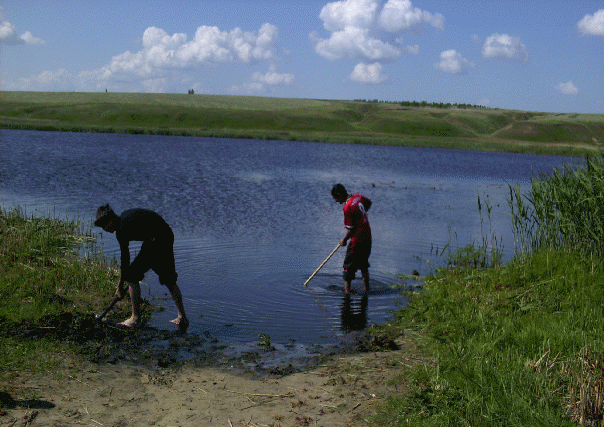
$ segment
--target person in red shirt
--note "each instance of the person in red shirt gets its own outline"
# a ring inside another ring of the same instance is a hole
[[[334,186],[331,192],[333,199],[337,202],[344,205],[343,209],[344,215],[344,224],[347,231],[345,236],[340,242],[340,246],[347,246],[347,241],[349,241],[345,258],[343,264],[343,278],[345,281],[345,294],[350,295],[351,282],[355,277],[356,270],[360,270],[363,280],[365,291],[369,291],[369,257],[371,252],[372,240],[370,224],[369,223],[367,213],[372,203],[368,198],[360,194],[348,194],[344,186],[339,183]]]

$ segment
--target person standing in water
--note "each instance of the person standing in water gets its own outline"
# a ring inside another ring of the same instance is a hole
[[[153,211],[139,208],[125,211],[118,217],[108,203],[98,208],[95,225],[110,233],[115,233],[120,246],[121,256],[121,276],[116,292],[116,296],[121,299],[125,296],[126,290],[124,284],[127,282],[131,301],[132,313],[131,317],[120,324],[129,327],[139,327],[141,322],[141,301],[140,282],[144,277],[145,273],[151,269],[158,274],[160,283],[168,288],[177,307],[177,318],[171,320],[181,332],[185,332],[190,324],[185,312],[181,292],[176,282],[178,276],[176,272],[173,247],[174,235],[171,229],[161,216]],[[141,248],[134,260],[130,263],[129,241],[143,241]]]
[[[345,282],[345,295],[350,294],[351,282],[355,277],[356,270],[360,270],[363,280],[365,291],[369,292],[369,258],[371,251],[372,241],[371,230],[368,218],[367,213],[372,203],[368,198],[359,194],[348,194],[344,186],[339,183],[334,186],[331,192],[333,199],[340,204],[344,204],[343,210],[344,214],[344,225],[347,230],[346,234],[340,242],[340,246],[347,246],[347,241],[349,241],[345,258],[343,264],[343,278]]]

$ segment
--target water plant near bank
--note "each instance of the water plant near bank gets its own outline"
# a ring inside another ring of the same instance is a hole
[[[409,381],[414,387],[413,393],[390,398],[373,421],[378,425],[393,426],[411,425],[422,426],[526,426],[603,425],[603,157],[587,160],[586,165],[578,168],[564,168],[550,175],[534,178],[532,188],[525,194],[512,187],[509,202],[518,239],[517,256],[507,264],[485,269],[457,263],[426,278],[423,292],[413,294],[407,307],[397,314],[398,321],[407,328],[419,332],[425,344],[435,356],[434,363],[420,366]]]

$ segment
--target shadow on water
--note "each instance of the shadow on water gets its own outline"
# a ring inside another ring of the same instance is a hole
[[[368,304],[368,294],[364,293],[358,301],[353,300],[352,296],[344,296],[343,298],[341,312],[341,329],[345,332],[364,330],[368,324],[367,310]]]

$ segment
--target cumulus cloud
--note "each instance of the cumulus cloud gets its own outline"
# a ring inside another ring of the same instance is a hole
[[[340,59],[344,57],[361,59],[376,60],[391,60],[397,58],[401,53],[397,47],[391,44],[370,36],[369,29],[354,27],[348,27],[343,30],[334,32],[329,39],[319,39],[316,44],[315,51],[321,56],[330,60]]]
[[[572,81],[570,81],[566,83],[561,83],[554,88],[559,92],[564,95],[569,95],[573,96],[577,95],[579,91],[577,87],[574,85]]]
[[[583,35],[587,35],[604,36],[604,10],[600,9],[592,15],[586,14],[577,24],[579,32]]]
[[[275,66],[271,65],[267,73],[255,72],[252,76],[252,81],[245,82],[241,85],[233,85],[229,90],[230,93],[237,94],[259,94],[272,91],[270,88],[282,86],[288,86],[294,83],[295,78],[293,74],[285,73],[278,73]]]
[[[508,60],[525,62],[528,58],[528,54],[525,46],[520,38],[515,36],[511,36],[507,34],[502,34],[494,33],[486,39],[482,49],[482,53],[485,58],[503,59]]]
[[[265,88],[263,84],[259,82],[249,82],[239,86],[234,84],[228,91],[233,94],[241,94],[250,95],[259,94],[264,92]]]
[[[34,36],[29,30],[25,32],[19,36],[17,34],[16,28],[13,24],[8,21],[4,20],[2,11],[2,7],[0,5],[0,43],[11,44],[24,44],[41,45],[46,44],[44,40]]]
[[[442,15],[428,12],[415,8],[409,0],[388,0],[380,11],[380,3],[376,0],[342,0],[329,3],[323,7],[319,16],[323,23],[324,28],[331,32],[328,39],[321,38],[315,33],[311,33],[310,37],[314,44],[316,53],[325,58],[331,60],[350,58],[372,61],[385,60],[394,60],[403,53],[418,54],[418,45],[405,47],[399,38],[394,45],[387,34],[392,33],[397,34],[405,32],[419,33],[427,25],[432,26],[441,32],[445,27],[445,21]]]
[[[449,50],[441,52],[440,57],[440,61],[434,64],[435,68],[439,69],[447,73],[454,74],[466,74],[470,68],[474,68],[475,64],[469,61],[463,57],[460,53],[455,50]]]
[[[252,79],[255,82],[260,83],[264,85],[275,86],[287,86],[292,84],[294,80],[294,75],[285,73],[281,74],[276,72],[275,66],[271,66],[269,71],[263,75],[259,72],[254,73]]]
[[[44,40],[34,36],[33,35],[30,31],[27,31],[20,36],[19,35],[20,40],[21,40],[26,44],[42,45],[46,43]]]
[[[388,77],[383,74],[383,67],[380,63],[376,62],[372,64],[359,63],[355,66],[353,71],[348,77],[353,81],[366,84],[379,84],[387,81]]]
[[[20,78],[15,82],[3,82],[4,89],[9,90],[55,90],[59,91],[68,90],[72,83],[72,76],[64,69],[60,69],[58,70],[50,70],[44,71],[39,74]]]
[[[395,40],[401,47],[402,52],[406,53],[410,55],[418,55],[420,50],[420,48],[418,44],[414,45],[405,45],[403,39],[399,38]]]
[[[367,28],[371,25],[374,19],[378,4],[377,0],[344,0],[335,2],[329,3],[322,8],[319,17],[323,22],[326,29],[330,31],[338,31],[343,30],[348,27]]]
[[[256,63],[277,58],[278,28],[268,23],[262,25],[258,32],[244,32],[238,27],[229,32],[223,31],[216,27],[204,26],[198,28],[192,40],[188,41],[185,33],[176,33],[171,36],[160,28],[150,27],[145,30],[142,41],[142,49],[135,53],[128,51],[113,57],[109,64],[101,69],[101,79],[109,79],[113,77],[135,76],[144,78],[159,77],[167,70],[193,68],[202,64],[213,63],[242,63],[247,64]]]
[[[7,21],[0,21],[0,41],[4,41],[14,36],[15,32],[15,26],[9,22]]]
[[[433,14],[413,6],[410,0],[388,0],[379,15],[379,23],[382,28],[390,32],[399,32],[403,31],[422,32],[425,25],[429,25],[440,31],[445,31],[445,20],[444,16],[438,13]]]

